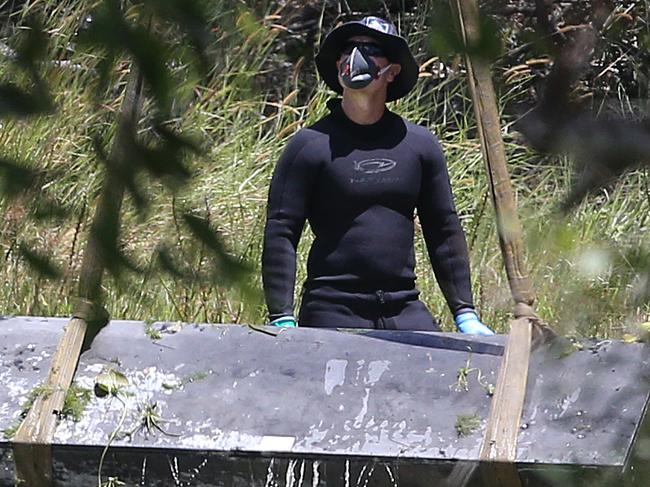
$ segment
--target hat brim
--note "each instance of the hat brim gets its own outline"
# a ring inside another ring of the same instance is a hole
[[[388,86],[386,101],[393,101],[406,95],[416,84],[419,70],[418,65],[411,52],[405,39],[399,36],[382,33],[365,25],[360,22],[352,21],[337,27],[328,34],[323,42],[315,60],[318,71],[326,85],[339,94],[343,93],[343,87],[339,84],[336,62],[345,43],[352,36],[368,36],[377,40],[385,50],[388,58],[393,63],[400,64],[401,68],[400,72]]]

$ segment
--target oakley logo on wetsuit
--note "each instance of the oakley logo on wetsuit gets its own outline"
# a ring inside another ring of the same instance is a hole
[[[389,171],[394,168],[397,164],[397,162],[393,160],[385,158],[373,158],[354,162],[354,169],[365,174],[377,174],[377,173]]]

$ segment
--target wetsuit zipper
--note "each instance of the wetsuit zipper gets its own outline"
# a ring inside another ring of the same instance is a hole
[[[377,324],[379,329],[385,329],[384,316],[383,318],[384,311],[385,299],[383,290],[378,290],[375,292],[379,306],[379,310]]]

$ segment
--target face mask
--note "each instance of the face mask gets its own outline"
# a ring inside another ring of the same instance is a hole
[[[339,70],[343,83],[347,88],[354,89],[361,89],[369,85],[373,79],[377,79],[390,68],[390,64],[380,70],[371,57],[364,55],[356,46],[345,61],[340,64]]]

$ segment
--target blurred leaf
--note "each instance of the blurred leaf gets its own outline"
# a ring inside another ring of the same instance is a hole
[[[25,243],[19,243],[19,251],[21,256],[29,266],[31,268],[41,276],[47,279],[56,279],[60,277],[62,273],[58,266],[51,261],[50,258],[43,254],[31,249]]]
[[[16,50],[17,56],[17,62],[27,69],[31,69],[35,63],[46,59],[48,51],[48,45],[49,39],[45,31],[43,21],[39,16],[31,15],[26,19],[25,23],[26,29],[22,30]]]
[[[104,265],[110,274],[116,279],[120,279],[124,270],[128,270],[137,273],[143,272],[143,270],[125,254],[120,245],[119,236],[119,221],[99,221],[95,219],[91,230],[92,238],[96,239],[100,247]]]
[[[159,179],[169,187],[173,189],[187,182],[191,175],[184,163],[185,155],[189,152],[200,153],[201,149],[198,144],[189,138],[177,133],[162,125],[157,125],[154,130],[159,142],[146,144],[137,139],[133,133],[129,132],[126,136],[125,145],[126,149],[122,161],[112,161],[106,153],[101,139],[97,135],[93,139],[93,145],[99,161],[105,164],[108,171],[116,175],[124,185],[132,198],[137,210],[142,213],[148,206],[148,199],[143,189],[144,185],[138,180],[139,171],[145,170],[151,175]]]
[[[53,105],[51,99],[47,93],[39,89],[32,92],[26,91],[11,83],[0,84],[0,117],[10,117],[23,118],[35,115],[49,113],[53,110]]]
[[[42,188],[45,183],[61,177],[60,171],[38,171],[28,167],[23,163],[6,159],[0,157],[0,195],[12,199],[24,194],[30,197],[29,215],[38,220],[52,220],[65,218],[71,214],[71,210],[61,204],[55,199],[43,192]]]
[[[447,3],[441,3],[439,8],[434,11],[429,22],[428,42],[433,52],[439,55],[451,55],[465,51],[462,37],[459,32],[457,26],[457,22],[455,18],[455,14]]]
[[[116,58],[116,54],[112,51],[107,51],[101,58],[97,65],[97,72],[99,76],[98,84],[99,84],[97,92],[101,94],[105,93],[108,90],[111,83],[111,75],[113,70],[115,66]]]
[[[31,16],[26,19],[25,25],[18,36],[18,40],[15,52],[15,62],[28,73],[33,85],[30,91],[19,87],[12,82],[0,84],[0,117],[13,117],[22,118],[39,114],[52,112],[54,107],[51,97],[45,84],[38,73],[37,63],[45,59],[48,51],[48,37],[45,33],[41,19],[35,16]]]
[[[155,252],[156,259],[162,269],[176,279],[180,279],[184,280],[190,277],[189,273],[181,269],[176,263],[169,249],[163,245],[159,245]]]
[[[0,157],[0,182],[2,183],[1,190],[3,194],[9,197],[14,197],[34,187],[38,178],[38,172],[26,167],[19,163]]]
[[[642,246],[636,246],[629,249],[623,254],[622,259],[625,264],[629,265],[632,269],[642,270],[646,269],[650,270],[650,249]]]
[[[456,54],[466,54],[487,59],[495,59],[501,55],[502,49],[501,35],[498,25],[491,17],[484,15],[479,16],[479,38],[471,44],[466,46],[458,26],[458,16],[445,1],[432,15],[429,22],[430,27],[428,37],[428,42],[434,54],[445,56],[450,56]]]
[[[639,45],[646,51],[650,51],[650,33],[646,32],[644,32],[639,34],[638,39]]]
[[[132,164],[126,164],[110,160],[104,148],[103,142],[98,135],[92,137],[93,147],[97,156],[98,161],[106,166],[107,174],[111,173],[117,177],[122,183],[131,197],[136,209],[139,213],[143,213],[147,209],[149,201],[141,187],[136,180],[136,171],[137,167]]]
[[[170,75],[166,65],[166,51],[164,42],[155,38],[142,27],[138,27],[125,41],[127,50],[131,53],[135,61],[140,67],[144,77],[147,81],[152,94],[158,103],[158,107],[164,114],[168,113],[171,104],[172,94],[172,84]]]
[[[155,131],[174,152],[178,153],[182,151],[188,151],[197,154],[203,153],[203,150],[197,141],[185,135],[172,130],[164,124],[159,124],[155,126]]]
[[[593,28],[585,28],[577,31],[556,58],[546,82],[542,96],[537,106],[517,121],[515,128],[524,135],[528,144],[538,151],[550,153],[570,155],[575,163],[577,176],[574,180],[570,193],[560,207],[566,214],[588,195],[616,182],[627,171],[650,163],[650,120],[640,120],[601,118],[598,113],[584,110],[573,96],[575,87],[589,66],[599,37]]]
[[[215,284],[222,287],[234,287],[240,292],[243,299],[251,306],[261,306],[262,296],[258,289],[254,288],[249,278],[251,269],[244,263],[226,253],[221,245],[220,238],[204,219],[185,213],[183,217],[197,240],[210,249],[211,259],[213,266],[203,266],[199,269],[185,268],[178,263],[180,259],[174,257],[169,248],[164,245],[159,245],[155,252],[159,268],[177,280],[182,280],[192,284],[213,285]]]
[[[616,254],[616,258],[613,262],[616,273],[620,276],[625,276],[629,278],[621,282],[621,285],[629,289],[631,298],[630,302],[635,306],[644,306],[650,304],[650,247],[637,244],[629,247]]]
[[[615,182],[627,171],[646,166],[650,168],[650,121],[637,122],[623,119],[615,120],[599,120],[586,113],[568,120],[565,124],[556,123],[551,136],[555,150],[572,155],[576,164],[578,175],[569,194],[562,207],[565,212],[569,211],[589,195]]]
[[[528,44],[528,51],[532,57],[540,57],[555,52],[555,47],[552,37],[546,35],[542,35],[538,32],[530,30],[525,30],[520,33],[519,49]]]
[[[209,29],[209,22],[206,13],[203,9],[201,3],[197,1],[179,0],[149,0],[147,3],[162,17],[177,24],[184,33],[188,40],[199,62],[199,67],[204,75],[210,70],[212,64],[208,58],[207,49],[209,44],[212,40],[213,36]]]
[[[481,16],[479,20],[480,26],[480,37],[477,42],[471,45],[467,49],[467,53],[490,60],[496,59],[501,55],[503,46],[502,47],[501,34],[498,24],[490,17],[486,16]]]
[[[102,246],[102,252],[105,258],[106,269],[114,278],[119,280],[122,276],[125,269],[134,273],[142,273],[143,269],[134,262],[116,245],[112,245],[108,242],[104,242]]]
[[[85,45],[102,48],[114,52],[120,52],[125,48],[124,37],[131,34],[131,27],[124,17],[120,6],[120,2],[116,0],[104,0],[97,10],[91,14],[92,20],[83,31],[80,31],[78,39],[81,45]]]
[[[167,58],[167,48],[165,42],[151,33],[144,25],[131,23],[124,16],[118,0],[104,0],[101,7],[93,16],[93,21],[87,29],[79,35],[79,42],[83,45],[93,46],[105,50],[109,60],[114,57],[117,52],[128,52],[139,66],[160,109],[163,113],[167,113],[171,105],[172,84],[170,75],[166,66]],[[102,75],[106,77],[110,64],[108,60],[101,70]],[[107,81],[103,79],[99,84],[106,85]]]
[[[130,160],[132,164],[140,165],[155,177],[165,180],[173,185],[183,184],[192,175],[182,162],[187,149],[198,150],[190,141],[159,125],[156,129],[156,133],[162,139],[162,143],[146,145],[134,138],[129,141],[129,151],[125,158]]]
[[[238,9],[237,26],[239,27],[244,35],[248,37],[256,34],[262,27],[251,11],[245,7],[239,4]]]
[[[126,376],[121,372],[111,367],[105,367],[96,377],[94,383],[94,388],[95,394],[99,397],[103,397],[107,395],[116,395],[123,392],[129,386],[129,382]]]
[[[553,242],[559,252],[570,252],[576,247],[576,234],[574,229],[561,222],[554,227],[554,231],[549,234],[554,240]]]
[[[224,278],[228,284],[244,284],[243,280],[250,272],[249,268],[240,261],[227,253],[219,235],[216,231],[212,229],[206,220],[186,212],[182,217],[188,226],[192,234],[209,249],[216,260],[217,268],[219,272],[219,278]]]
[[[47,221],[60,220],[68,217],[73,213],[70,209],[52,198],[44,196],[35,200],[30,208],[30,212],[35,219]]]

